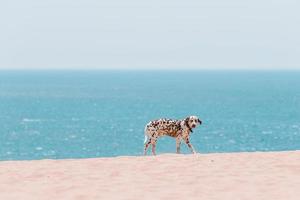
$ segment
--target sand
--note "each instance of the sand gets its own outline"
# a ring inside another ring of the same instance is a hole
[[[155,156],[124,157],[66,160],[15,161],[0,161],[0,200],[18,200],[75,199],[101,199],[105,200],[118,199],[126,199],[131,200],[140,199],[147,200],[170,199],[174,200],[181,199],[189,200],[196,199],[212,200],[216,199],[225,200],[256,200],[260,199],[271,200],[279,200],[300,199],[300,151],[292,152],[246,153],[185,155],[167,154]]]

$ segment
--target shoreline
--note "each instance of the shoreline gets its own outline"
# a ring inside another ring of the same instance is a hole
[[[0,161],[0,199],[117,199],[187,199],[269,199],[297,199],[300,194],[300,151],[285,151],[281,152],[257,152],[229,153],[191,154],[163,154],[155,156],[125,156],[79,159],[66,159],[54,160],[50,159],[17,161]]]
[[[300,150],[288,150],[268,151],[252,151],[246,152],[248,151],[236,152],[213,152],[205,153],[197,152],[196,154],[188,153],[182,153],[178,154],[174,152],[166,153],[159,153],[158,152],[156,156],[153,156],[151,150],[151,146],[149,151],[149,149],[148,148],[148,153],[146,156],[142,154],[138,155],[125,155],[107,156],[97,157],[77,158],[50,158],[34,159],[14,160],[0,160],[0,165],[1,167],[1,163],[10,162],[29,162],[34,161],[32,162],[45,161],[58,161],[87,160],[101,159],[102,160],[108,159],[123,158],[129,158],[150,157],[171,156],[200,156],[219,155],[223,155],[242,154],[240,155],[247,154],[261,154],[278,153],[278,154],[290,152],[292,153],[299,152],[300,155]]]

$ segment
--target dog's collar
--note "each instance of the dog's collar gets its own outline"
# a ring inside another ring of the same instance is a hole
[[[191,129],[188,124],[187,126],[189,130],[189,131],[193,133],[192,127]]]
[[[185,123],[189,131],[193,133],[193,131],[191,127],[189,125],[186,119],[185,122]]]

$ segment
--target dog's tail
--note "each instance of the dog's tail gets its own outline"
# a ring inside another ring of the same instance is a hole
[[[145,135],[144,143],[145,145],[148,140],[148,137],[149,136]]]
[[[144,132],[145,136],[144,143],[145,145],[148,140],[147,127],[145,127]]]

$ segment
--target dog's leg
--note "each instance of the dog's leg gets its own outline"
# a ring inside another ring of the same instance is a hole
[[[156,150],[156,141],[158,140],[154,139],[151,139],[152,149],[153,156],[154,155],[156,155],[155,148]]]
[[[180,149],[181,141],[181,137],[179,136],[177,137],[176,138],[176,153],[179,154],[180,154]]]
[[[151,138],[149,141],[145,143],[144,150],[144,155],[148,154],[147,153],[147,150],[149,146],[151,143]]]
[[[192,152],[192,153],[196,154],[196,152],[194,148],[191,144],[189,140],[189,137],[185,137],[187,138],[184,138],[185,142],[188,146]]]

